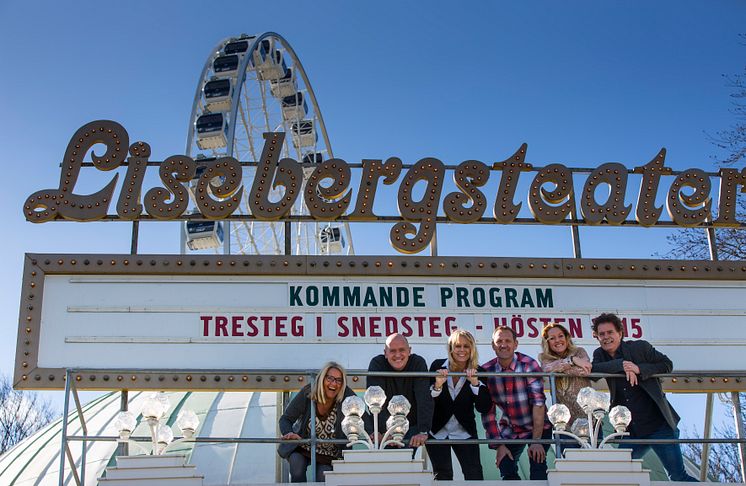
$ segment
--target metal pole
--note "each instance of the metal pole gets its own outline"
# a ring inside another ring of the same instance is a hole
[[[226,256],[231,254],[230,236],[231,232],[230,227],[230,220],[223,220],[224,228],[224,245],[223,251]]]
[[[709,439],[711,434],[711,424],[713,409],[713,393],[707,393],[704,439]],[[718,254],[715,229],[712,227],[706,227],[706,233],[711,261],[718,261]],[[710,444],[703,444],[700,469],[700,481],[705,481],[707,478],[707,473],[709,466],[709,462]],[[737,424],[740,416],[740,406],[736,406],[736,402],[734,401],[736,422]],[[743,446],[741,443],[740,448],[741,453],[742,477],[743,479]],[[712,217],[708,217],[706,221],[711,221]]]
[[[128,390],[122,390],[120,397],[120,411],[124,412],[128,411]],[[125,441],[120,443],[117,449],[116,456],[129,456],[129,444]]]
[[[573,250],[574,258],[582,258],[581,245],[580,243],[579,230],[578,226],[573,224],[570,228],[573,246]],[[571,209],[571,216],[573,220],[577,220],[577,212],[574,200]]]
[[[711,427],[713,407],[713,393],[707,393],[706,398],[705,420],[704,425],[704,439],[709,439],[711,435]],[[700,481],[702,482],[706,481],[709,463],[710,444],[706,443],[703,446],[701,454],[700,477]]]
[[[744,431],[744,426],[739,393],[736,391],[731,393],[733,405],[733,411],[735,420],[736,432],[736,437],[739,439],[743,439],[746,435]],[[740,467],[741,478],[746,480],[746,443],[739,443],[738,446],[739,451]]]
[[[291,249],[291,245],[292,227],[290,221],[284,221],[284,255],[292,255]]]
[[[186,236],[187,236],[186,231],[186,221],[179,221],[180,229],[180,239],[179,254],[186,254],[187,245]]]
[[[310,400],[310,434],[311,461],[310,465],[312,478],[312,482],[316,482],[316,440],[317,440],[315,427],[316,423],[316,409],[314,400]],[[309,375],[309,382],[313,384],[314,375]]]
[[[717,249],[716,240],[715,228],[711,227],[707,227],[706,231],[711,260],[716,261],[718,260],[718,253]]]
[[[276,482],[280,483],[284,483],[288,482],[289,473],[288,462],[276,455]],[[278,417],[283,413],[289,401],[290,392],[286,391],[278,393],[278,399],[276,408]],[[277,435],[280,436],[279,425],[279,418],[278,418]]]
[[[87,438],[88,434],[87,427],[80,402],[77,390],[74,383],[71,383],[71,389],[75,403],[79,421],[81,424],[81,429],[84,435],[84,439],[82,442],[81,461],[80,484],[85,485],[85,478],[87,455]],[[75,469],[74,463],[71,462]]]
[[[139,221],[136,220],[132,222],[131,250],[131,254],[133,255],[137,254],[138,249],[139,229]]]
[[[554,374],[549,374],[550,388],[550,393],[552,404],[556,404],[556,378]],[[555,437],[555,445],[554,443],[555,451],[555,459],[559,458],[561,457],[560,442],[560,436],[558,433]]]
[[[59,486],[64,486],[65,455],[67,443],[67,424],[69,409],[69,396],[71,377],[70,369],[67,369],[65,379],[65,394],[62,419],[61,442],[60,459],[59,482]]]
[[[430,252],[431,256],[436,256],[438,255],[437,234],[437,228],[433,228],[433,235],[430,244]]]

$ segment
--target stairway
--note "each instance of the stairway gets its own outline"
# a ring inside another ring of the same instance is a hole
[[[204,477],[198,474],[195,466],[186,463],[186,455],[139,455],[137,456],[120,456],[116,458],[117,465],[106,469],[104,477],[99,478],[98,486],[202,486]]]

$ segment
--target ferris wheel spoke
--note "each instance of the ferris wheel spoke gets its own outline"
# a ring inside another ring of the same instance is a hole
[[[253,138],[250,134],[252,133],[249,122],[248,115],[244,109],[243,104],[239,104],[239,111],[243,127],[246,133],[249,134],[247,137],[249,150],[253,161],[258,161],[259,159],[256,155],[255,146],[254,148]]]
[[[310,161],[317,162],[334,156],[316,98],[304,69],[294,50],[279,34],[269,32],[256,36],[243,36],[223,40],[212,50],[202,70],[192,106],[186,152],[190,157],[199,154],[209,157],[233,156],[242,161],[259,159],[263,132],[283,130],[287,135],[280,150],[283,157],[292,157],[302,163]],[[348,223],[322,223],[301,221],[287,227],[281,222],[237,221],[211,222],[213,246],[201,246],[197,248],[221,248],[217,241],[222,223],[229,246],[239,253],[266,254],[283,254],[285,237],[293,237],[295,254],[352,253],[352,238]],[[304,181],[300,181],[300,195],[289,212],[293,215],[309,215],[302,192],[313,168],[303,168]],[[331,246],[328,232],[333,226],[337,234],[343,234],[348,245],[342,246],[337,236],[335,248]],[[245,192],[236,214],[249,215],[249,190]],[[271,201],[280,200],[285,194],[278,189],[270,192]],[[248,180],[257,172],[253,167],[243,171]],[[295,234],[285,235],[286,228],[290,232]]]

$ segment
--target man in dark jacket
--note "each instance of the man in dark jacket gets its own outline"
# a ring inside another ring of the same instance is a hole
[[[600,345],[593,353],[592,373],[624,374],[625,378],[607,378],[612,405],[623,405],[630,409],[632,416],[629,432],[632,439],[674,439],[679,437],[678,423],[680,418],[666,398],[659,379],[651,376],[657,374],[670,373],[673,368],[671,360],[645,340],[627,341],[623,340],[623,324],[617,315],[609,313],[605,313],[593,319],[593,331]],[[632,448],[632,458],[641,458],[651,447],[658,456],[672,481],[696,482],[697,480],[687,474],[684,469],[681,449],[679,444],[634,444]]]
[[[434,406],[430,391],[430,381],[428,377],[394,377],[370,376],[367,380],[367,386],[379,386],[385,391],[387,399],[381,412],[378,417],[379,423],[379,434],[383,434],[386,430],[385,423],[390,415],[387,409],[388,402],[394,395],[402,395],[408,399],[411,405],[411,409],[407,417],[411,426],[405,437],[411,447],[418,447],[424,445],[431,427]],[[368,371],[393,372],[427,372],[428,368],[424,358],[411,353],[411,349],[406,338],[400,334],[396,333],[387,337],[384,349],[384,354],[374,357],[370,362]],[[371,415],[365,414],[366,431],[373,434],[373,421]]]

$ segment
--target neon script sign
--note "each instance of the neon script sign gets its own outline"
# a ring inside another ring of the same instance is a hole
[[[91,195],[74,194],[75,186],[87,152],[98,143],[107,147],[104,155],[91,154],[93,167],[106,172],[126,164],[127,169],[116,206],[117,219],[129,221],[144,219],[143,209],[152,220],[173,220],[182,217],[191,201],[186,186],[196,176],[198,165],[206,167],[197,182],[194,194],[197,208],[204,218],[215,220],[227,218],[238,210],[244,190],[249,190],[248,205],[251,215],[245,218],[266,221],[278,221],[288,217],[301,192],[311,219],[319,221],[375,221],[381,218],[372,211],[379,182],[389,186],[399,180],[404,168],[401,159],[394,157],[385,160],[364,159],[357,191],[353,191],[350,165],[342,159],[333,158],[316,165],[309,177],[304,180],[303,166],[291,158],[279,158],[285,133],[264,133],[265,143],[250,190],[243,185],[242,164],[233,157],[222,157],[200,163],[185,155],[172,155],[160,164],[159,173],[163,186],[151,188],[142,196],[142,185],[151,151],[147,142],[130,143],[127,131],[118,122],[102,120],[86,124],[73,135],[66,150],[58,188],[34,192],[23,204],[27,221],[38,223],[55,220],[92,221],[107,218],[119,174],[115,175],[104,188]],[[746,226],[736,218],[736,192],[746,192],[746,169],[722,168],[718,174],[720,180],[717,218],[712,219],[711,177],[702,170],[695,168],[676,173],[665,166],[665,148],[648,163],[630,170],[620,163],[605,163],[590,172],[580,192],[575,191],[571,168],[555,163],[540,168],[525,162],[527,145],[523,144],[510,158],[490,165],[474,160],[464,161],[451,171],[458,190],[442,196],[446,167],[442,161],[431,157],[423,158],[407,169],[399,183],[398,198],[399,219],[390,230],[391,245],[401,253],[416,253],[425,249],[433,237],[437,222],[467,223],[490,222],[505,224],[515,222],[523,203],[515,201],[519,177],[523,172],[534,172],[527,199],[534,221],[544,224],[620,225],[634,222],[627,219],[633,208],[625,202],[629,173],[642,175],[635,213],[636,224],[647,227],[658,225],[662,210],[655,203],[662,175],[675,177],[667,190],[666,207],[673,224],[683,227],[695,227],[711,220],[715,227],[735,227]],[[481,190],[493,172],[500,172],[499,188],[493,203],[494,219],[484,218],[489,198]],[[596,201],[596,189],[606,185],[609,190],[605,201]],[[422,196],[414,197],[412,188],[420,182],[426,183]],[[582,219],[571,219],[578,197]],[[282,194],[278,201],[269,192],[279,188]],[[437,217],[441,205],[445,218]]]

